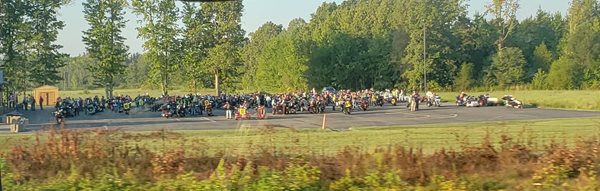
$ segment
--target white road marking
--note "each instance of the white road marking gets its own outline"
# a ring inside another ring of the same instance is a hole
[[[214,123],[217,122],[213,120],[206,117],[201,117],[200,119],[207,121],[209,121]]]

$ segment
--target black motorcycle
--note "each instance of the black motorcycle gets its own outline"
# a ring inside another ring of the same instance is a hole
[[[94,115],[96,112],[96,107],[93,105],[87,105],[86,110],[86,114],[89,115]]]
[[[384,103],[384,100],[382,96],[380,96],[377,98],[376,105],[377,105],[381,107],[383,107]]]
[[[65,121],[65,115],[66,111],[63,109],[62,108],[58,109],[58,110],[54,112],[54,116],[57,123],[58,124],[63,124]]]
[[[177,115],[180,117],[185,117],[186,115],[186,110],[185,105],[181,104],[180,103],[177,107]]]

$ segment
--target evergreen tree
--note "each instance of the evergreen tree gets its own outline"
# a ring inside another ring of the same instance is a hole
[[[501,87],[506,87],[517,84],[522,80],[524,73],[524,68],[526,61],[520,49],[513,47],[508,47],[503,49],[493,57],[491,68],[488,71],[486,80],[488,85],[497,85]]]
[[[105,88],[106,95],[107,99],[112,97],[113,88],[115,87],[117,78],[124,74],[126,66],[124,65],[127,57],[128,46],[124,43],[125,39],[121,33],[127,21],[124,17],[125,13],[124,9],[127,5],[126,0],[88,0],[83,3],[84,9],[85,17],[91,28],[84,32],[83,42],[87,45],[86,49],[90,57],[94,59],[94,64],[90,65],[88,69],[91,72],[94,79],[94,85]]]

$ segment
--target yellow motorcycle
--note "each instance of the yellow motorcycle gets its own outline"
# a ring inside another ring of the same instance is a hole
[[[352,104],[351,101],[347,100],[344,103],[344,113],[348,115],[352,114],[351,113]]]
[[[124,102],[123,108],[126,115],[129,115],[129,112],[131,108],[131,104],[130,102],[126,102],[125,104]]]

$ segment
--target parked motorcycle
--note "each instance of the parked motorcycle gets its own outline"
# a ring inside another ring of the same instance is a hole
[[[350,115],[351,114],[352,102],[350,100],[346,100],[344,103],[344,114]]]
[[[205,104],[205,110],[207,114],[207,116],[213,116],[213,110],[212,103],[209,102],[208,104]]]
[[[369,103],[368,98],[364,99],[360,102],[360,107],[363,111],[367,111],[368,107],[369,107]]]
[[[89,115],[94,115],[96,112],[96,108],[92,105],[88,105],[86,108],[86,114]]]
[[[379,107],[383,107],[384,103],[384,99],[383,96],[379,96],[376,101],[376,105],[381,106]]]
[[[479,102],[480,106],[488,106],[488,101],[489,97],[485,95],[480,95],[479,98]]]
[[[129,102],[125,103],[124,102],[123,109],[126,115],[129,115],[130,110],[131,106],[131,103]]]
[[[434,98],[434,106],[439,107],[441,107],[441,97],[436,95]]]
[[[519,109],[522,108],[523,108],[522,103],[522,102],[516,99],[511,95],[506,95],[501,99],[505,101],[504,102],[505,106]]]
[[[65,117],[66,111],[62,108],[60,108],[56,111],[54,111],[54,116],[56,120],[57,124],[61,124],[65,122]]]
[[[481,106],[478,98],[473,96],[468,96],[466,99],[466,107],[477,107]]]
[[[429,98],[427,98],[426,103],[428,107],[433,107],[431,106],[440,107],[441,105],[441,97],[436,95],[436,96]]]
[[[176,107],[171,104],[166,104],[162,106],[161,107],[161,113],[162,117],[169,118],[176,114]]]
[[[238,108],[238,109],[235,114],[235,119],[238,120],[248,119],[250,118],[250,114],[248,113],[246,108],[242,106],[243,107]]]
[[[287,113],[285,114],[296,114],[297,110],[297,106],[294,101],[289,101],[285,102],[286,104],[286,111]]]
[[[265,119],[266,117],[266,111],[265,106],[261,105],[259,105],[256,110],[257,114],[256,114],[258,119]]]

